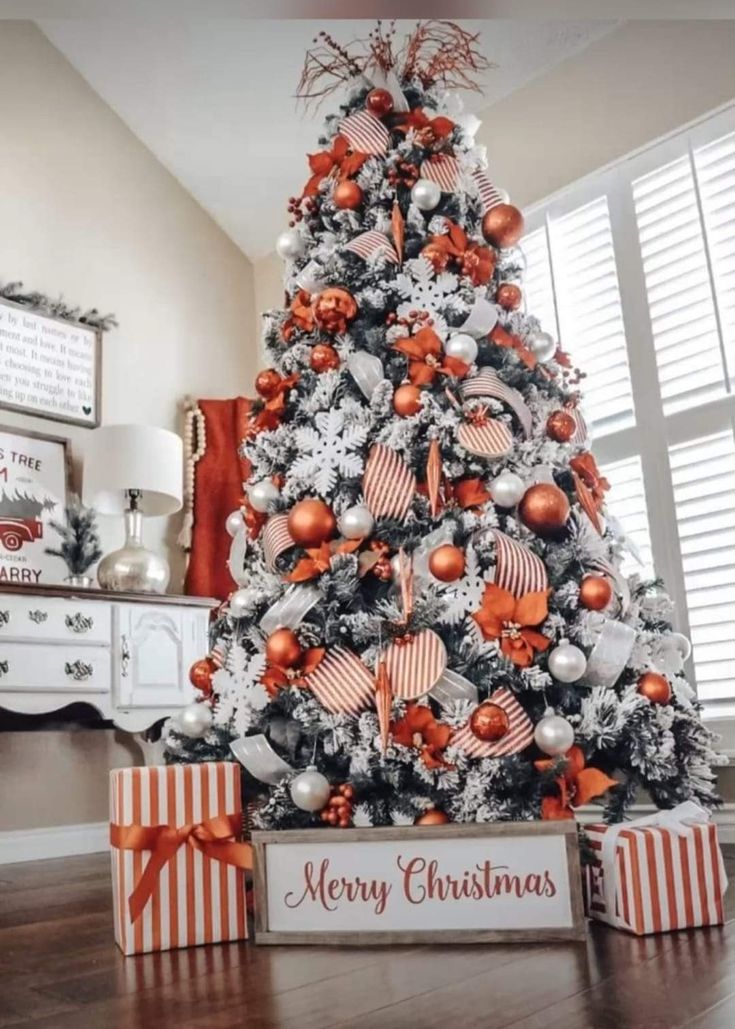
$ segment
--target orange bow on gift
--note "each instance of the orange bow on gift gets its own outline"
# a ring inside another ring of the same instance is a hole
[[[343,135],[336,135],[331,151],[324,151],[308,155],[308,162],[312,174],[304,187],[303,196],[315,196],[319,191],[320,182],[334,171],[338,171],[340,180],[356,174],[370,155],[352,150],[348,141]]]
[[[242,817],[240,813],[228,815],[219,815],[198,823],[191,823],[176,827],[168,825],[146,826],[135,824],[125,826],[110,824],[110,842],[113,847],[123,850],[150,851],[151,855],[135,888],[128,899],[130,918],[133,923],[140,916],[156,887],[161,871],[183,845],[188,845],[210,859],[220,861],[242,869],[252,869],[252,849],[250,845],[236,840],[242,829]]]

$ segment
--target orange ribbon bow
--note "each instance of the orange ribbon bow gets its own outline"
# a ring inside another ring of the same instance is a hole
[[[488,335],[489,339],[498,346],[514,349],[523,363],[530,369],[534,369],[537,363],[537,359],[533,353],[522,341],[518,336],[510,333],[497,323]]]
[[[394,344],[393,348],[408,358],[408,377],[414,386],[423,386],[432,384],[437,374],[453,376],[460,378],[466,374],[470,367],[460,359],[444,355],[440,338],[432,328],[426,327],[419,330],[415,335],[403,338]]]
[[[487,284],[491,279],[495,269],[496,259],[494,251],[480,243],[470,241],[465,231],[457,224],[448,219],[448,234],[432,235],[420,253],[432,263],[436,274],[446,269],[450,261],[454,262],[461,273],[470,278],[473,284],[477,286]]]
[[[183,845],[188,845],[210,859],[221,861],[241,869],[252,869],[252,849],[250,845],[237,840],[242,824],[242,817],[239,812],[231,815],[219,815],[198,823],[191,823],[176,827],[168,825],[146,826],[135,824],[123,826],[114,823],[110,825],[110,844],[117,849],[137,851],[150,851],[151,855],[135,888],[128,899],[130,918],[133,923],[139,918],[157,885],[161,871]]]
[[[308,155],[308,163],[312,173],[303,190],[303,196],[313,196],[319,193],[320,182],[334,171],[338,171],[340,180],[349,177],[357,173],[367,159],[369,155],[364,153],[353,151],[347,139],[339,133],[335,139],[331,150]]]

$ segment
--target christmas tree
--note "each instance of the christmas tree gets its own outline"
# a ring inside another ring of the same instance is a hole
[[[608,819],[619,819],[641,788],[662,808],[692,798],[708,806],[716,801],[713,742],[683,670],[689,642],[670,626],[671,604],[660,583],[621,575],[625,539],[607,517],[608,485],[589,448],[578,388],[582,377],[563,350],[524,307],[522,215],[494,186],[474,135],[479,123],[462,111],[454,90],[473,87],[486,66],[475,38],[450,22],[422,22],[399,47],[394,27],[378,27],[367,41],[343,46],[323,32],[307,56],[298,94],[309,102],[341,88],[349,99],[326,123],[303,193],[289,200],[290,225],[276,245],[286,264],[286,308],[265,315],[264,341],[272,366],[258,375],[243,452],[250,470],[241,510],[228,519],[237,588],[215,624],[212,653],[191,669],[202,700],[183,711],[166,734],[169,761],[239,758],[248,772],[248,795],[260,797],[257,823],[272,828],[571,818],[575,808],[599,797]]]

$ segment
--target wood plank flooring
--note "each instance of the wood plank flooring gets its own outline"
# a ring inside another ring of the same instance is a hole
[[[624,1029],[628,1027],[720,1029],[735,1027],[735,890],[728,899],[728,923],[723,927],[638,938],[592,923],[586,945],[540,945],[443,947],[339,948],[257,947],[247,942],[123,958],[112,939],[109,861],[105,854],[0,867],[0,1029],[17,1026],[39,1029],[250,1029],[415,1029],[502,1029]],[[735,847],[726,855],[731,876],[735,873]]]

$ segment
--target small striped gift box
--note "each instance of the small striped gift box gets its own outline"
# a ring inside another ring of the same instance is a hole
[[[687,802],[670,811],[663,811],[651,817],[614,825],[595,824],[584,827],[596,861],[586,866],[585,885],[587,916],[639,935],[718,924],[724,921],[723,899],[727,882],[715,824],[710,821],[708,813],[692,802]]]
[[[245,868],[251,867],[251,847],[242,841],[242,811],[239,764],[224,762],[162,767],[138,767],[111,770],[110,777],[111,824],[110,829],[115,940],[124,954],[136,954],[247,938],[245,895]]]

